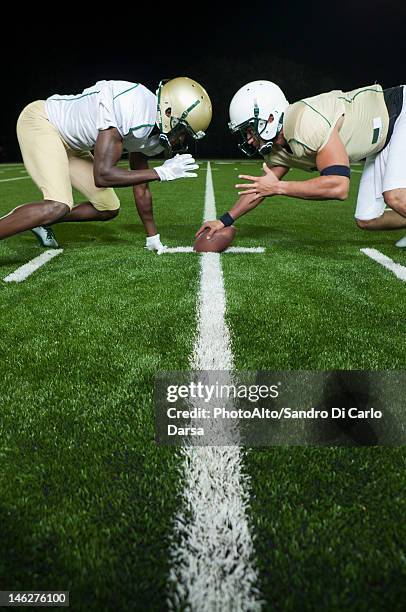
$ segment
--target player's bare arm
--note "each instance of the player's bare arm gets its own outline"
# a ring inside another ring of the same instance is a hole
[[[133,191],[135,203],[140,217],[144,226],[147,236],[153,236],[157,234],[157,230],[154,219],[153,211],[152,195],[147,181],[133,186]],[[132,152],[129,156],[130,169],[136,171],[144,170],[142,171],[149,170],[148,158],[140,152]]]
[[[123,141],[117,129],[113,127],[100,131],[96,141],[94,152],[94,176],[96,187],[121,187],[145,184],[146,182],[160,180],[156,171],[147,167],[134,170],[128,170],[117,166],[122,154],[123,146]]]
[[[237,201],[226,215],[230,215],[233,222],[234,221],[256,207],[264,200],[264,196],[257,196],[255,197],[242,193]],[[207,236],[209,240],[215,232],[225,227],[225,223],[219,219],[206,222],[201,226],[196,234],[196,238],[206,230],[204,229],[210,229]],[[287,174],[289,168],[282,166],[276,166],[269,170],[276,180],[278,180]]]
[[[239,178],[251,181],[251,183],[237,184],[236,188],[244,190],[239,192],[256,197],[260,196],[264,197],[278,195],[282,195],[305,199],[317,200],[332,199],[344,200],[348,197],[349,183],[349,159],[336,127],[333,131],[327,143],[318,153],[316,157],[316,164],[321,176],[303,181],[286,181],[278,180],[272,172],[264,165],[265,174],[260,177],[239,174]]]

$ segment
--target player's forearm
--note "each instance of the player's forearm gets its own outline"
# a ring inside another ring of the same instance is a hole
[[[321,176],[316,178],[300,181],[278,181],[272,189],[273,193],[269,195],[282,195],[304,199],[318,200],[331,199],[344,200],[348,197],[349,179],[335,176]]]
[[[107,188],[110,187],[124,187],[142,184],[143,183],[160,180],[158,175],[155,170],[149,168],[137,170],[129,170],[115,166],[111,167],[95,166],[94,175],[95,183],[97,187]]]
[[[153,236],[157,234],[157,230],[154,219],[153,213],[152,194],[148,188],[144,189],[138,189],[134,186],[134,198],[137,210],[146,232],[147,236]]]
[[[253,200],[252,196],[248,196],[242,195],[237,201],[234,205],[229,211],[230,215],[235,219],[239,218],[253,209],[261,203],[264,199],[264,197],[259,197]]]

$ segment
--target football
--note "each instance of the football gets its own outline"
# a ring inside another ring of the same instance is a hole
[[[194,247],[194,251],[199,252],[221,252],[227,249],[231,244],[236,234],[236,230],[234,226],[228,226],[218,231],[209,239],[207,239],[208,229],[207,229],[195,240]]]

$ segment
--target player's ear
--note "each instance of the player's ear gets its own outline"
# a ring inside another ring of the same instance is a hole
[[[268,118],[268,123],[272,123],[274,120],[274,115],[271,113]]]

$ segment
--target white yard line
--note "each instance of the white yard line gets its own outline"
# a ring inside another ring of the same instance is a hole
[[[257,588],[258,575],[252,561],[254,550],[247,517],[248,493],[248,480],[242,470],[242,455],[239,446],[215,446],[197,447],[182,448],[184,457],[183,490],[183,507],[175,519],[173,545],[171,552],[172,566],[169,579],[171,586],[175,593],[174,609],[190,609],[194,612],[245,611],[262,609]],[[233,370],[233,359],[229,330],[225,321],[226,299],[220,257],[219,253],[202,253],[201,258],[201,277],[198,307],[198,333],[190,363],[193,370]],[[207,164],[204,220],[216,218],[215,202],[210,163]]]
[[[223,252],[225,253],[265,253],[265,247],[230,247]],[[192,246],[181,246],[177,247],[167,247],[161,254],[182,253],[193,253],[194,251]]]
[[[7,276],[3,279],[6,282],[21,282],[25,280],[34,272],[53,258],[62,253],[64,249],[52,249],[44,252],[27,263],[20,267],[12,273]]]
[[[230,247],[223,252],[225,253],[263,253],[265,252],[265,248],[263,247]]]
[[[161,255],[175,253],[192,253],[193,251],[193,247],[191,246],[180,246],[178,247],[167,247],[161,254]]]
[[[364,248],[360,251],[390,271],[399,279],[406,282],[406,267],[394,261],[377,250],[372,248]]]
[[[0,182],[16,181],[21,180],[25,180],[31,178],[28,176],[25,176],[21,177],[17,177],[5,179],[0,179]]]

